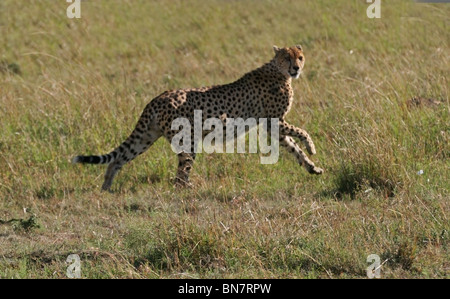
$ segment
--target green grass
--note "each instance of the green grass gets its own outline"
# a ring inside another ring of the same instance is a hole
[[[66,278],[67,256],[73,253],[80,255],[83,278],[366,278],[367,255],[378,254],[384,263],[381,272],[383,278],[449,278],[449,267],[450,129],[449,106],[449,6],[444,4],[419,4],[412,1],[382,2],[382,19],[367,19],[365,1],[133,1],[82,1],[82,19],[67,19],[65,1],[44,0],[26,4],[22,1],[5,0],[0,3],[0,278]],[[192,174],[193,189],[175,190],[171,182],[175,175],[177,160],[167,141],[161,139],[146,153],[124,167],[113,184],[114,194],[100,192],[105,167],[72,165],[70,160],[73,155],[106,153],[122,142],[130,133],[147,101],[168,89],[205,86],[230,82],[272,58],[272,46],[303,45],[306,61],[303,77],[294,82],[295,101],[287,121],[308,130],[319,153],[311,159],[326,172],[321,176],[310,176],[283,150],[276,165],[261,165],[256,154],[198,154]],[[433,104],[415,105],[411,98],[433,99]]]

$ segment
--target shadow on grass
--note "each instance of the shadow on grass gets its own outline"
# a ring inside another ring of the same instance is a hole
[[[378,192],[387,198],[391,198],[395,196],[398,187],[400,183],[398,178],[395,178],[393,174],[388,171],[386,172],[382,169],[369,164],[368,165],[360,164],[343,164],[336,173],[333,182],[333,186],[330,190],[325,190],[320,193],[321,196],[334,198],[338,200],[344,200],[348,199],[353,200],[362,192],[367,192],[373,190]]]

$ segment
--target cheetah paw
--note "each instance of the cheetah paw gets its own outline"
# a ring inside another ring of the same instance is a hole
[[[314,174],[319,175],[321,174],[325,171],[321,168],[317,167],[313,166],[315,167],[311,167],[309,170],[310,175],[311,174]]]

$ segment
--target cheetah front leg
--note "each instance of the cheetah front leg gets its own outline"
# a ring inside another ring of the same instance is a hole
[[[299,163],[299,164],[303,165],[308,172],[312,174],[322,174],[324,170],[320,168],[315,166],[313,162],[312,162],[295,142],[291,137],[282,135],[281,137],[280,135],[280,145],[286,148],[290,153],[294,154],[294,155]]]
[[[314,144],[311,138],[307,132],[306,131],[289,124],[285,121],[280,119],[279,123],[280,131],[280,135],[289,136],[295,137],[300,139],[304,144],[309,154],[313,155],[317,153],[316,152]]]

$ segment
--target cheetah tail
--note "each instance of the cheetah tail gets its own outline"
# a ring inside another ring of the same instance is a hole
[[[146,149],[157,139],[162,135],[160,133],[152,128],[148,128],[145,121],[152,118],[146,117],[146,114],[153,115],[153,110],[147,111],[147,109],[151,109],[151,106],[147,106],[143,113],[143,116],[140,117],[144,119],[144,123],[140,120],[131,134],[123,143],[111,152],[107,154],[101,155],[81,156],[83,155],[77,156],[72,159],[72,163],[97,164],[109,164],[117,160],[125,158],[124,162],[127,162],[134,158],[137,155],[142,153]],[[146,137],[146,145],[143,149],[140,143],[143,135],[147,136]],[[137,146],[136,148],[132,148],[132,146]]]
[[[97,164],[108,164],[114,161],[118,155],[116,151],[112,152],[108,154],[102,155],[95,156],[97,155],[87,156],[77,156],[72,159],[72,163]]]
[[[82,156],[84,155],[76,156],[71,161],[74,165],[75,163],[92,164],[109,164],[115,161],[121,157],[125,154],[131,151],[131,147],[130,144],[135,137],[136,133],[136,129],[121,145],[108,154],[100,155]]]

